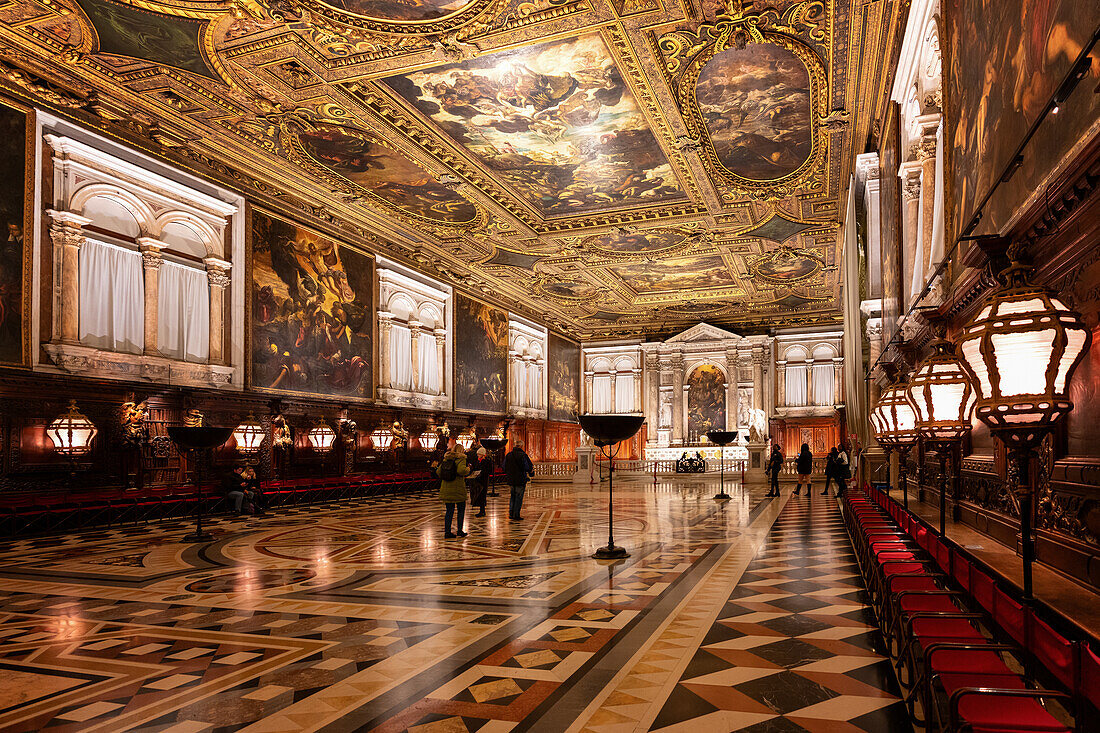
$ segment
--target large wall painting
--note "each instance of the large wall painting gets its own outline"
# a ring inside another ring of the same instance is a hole
[[[506,379],[508,342],[508,317],[507,312],[456,293],[454,312],[454,404],[456,410],[487,413],[504,413],[506,408]]]
[[[432,20],[460,12],[471,4],[474,0],[325,0],[326,4],[344,11],[371,18],[386,20],[411,22]]]
[[[580,398],[580,362],[581,350],[578,344],[551,334],[548,339],[549,396],[548,415],[550,420],[576,422],[579,414]]]
[[[372,193],[403,212],[422,219],[447,224],[465,224],[474,222],[479,214],[471,202],[453,190],[442,185],[428,172],[395,150],[379,143],[366,134],[347,127],[330,126],[317,128],[298,134],[297,141],[305,155],[321,166],[350,182]]]
[[[564,215],[645,205],[686,199],[668,162],[599,34],[592,33],[575,38],[558,40],[486,55],[474,60],[440,66],[386,79],[385,83],[483,161],[503,181],[545,216]]]
[[[0,223],[4,224],[0,236],[0,363],[23,363],[24,279],[24,236],[27,212],[27,118],[26,113],[0,104],[0,180],[5,181],[0,191]]]
[[[373,398],[373,259],[309,230],[254,209],[251,216],[252,277],[251,308],[251,387],[335,397]]]
[[[221,78],[212,70],[210,62],[203,48],[202,34],[206,22],[183,17],[160,14],[105,0],[76,0],[91,22],[98,40],[98,47],[93,50],[103,53],[130,57],[161,65],[184,70],[219,82]]]
[[[688,394],[688,432],[692,439],[696,440],[710,430],[726,430],[726,379],[724,374],[716,365],[704,364],[695,368],[687,378]]]
[[[720,164],[734,174],[752,180],[774,180],[796,172],[810,156],[812,149],[812,115],[809,72],[803,62],[790,50],[768,43],[753,43],[742,48],[730,47],[714,55],[702,69],[696,87],[696,100]]]
[[[1090,72],[1078,83],[1076,93],[1062,104],[1057,115],[1048,115],[1023,152],[1022,165],[1007,183],[997,184],[1016,150],[1100,25],[1100,3],[1075,0],[948,0],[944,15],[948,20],[948,119],[956,207],[957,235],[962,234],[982,199],[996,184],[996,192],[984,208],[980,227],[972,233],[998,232],[1096,120],[1096,90],[1100,77],[1100,49],[1094,49]]]

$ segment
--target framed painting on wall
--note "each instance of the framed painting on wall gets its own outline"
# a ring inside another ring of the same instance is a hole
[[[507,312],[456,293],[454,300],[454,407],[459,411],[499,414],[505,413],[507,396],[506,379],[509,325]]]
[[[30,332],[25,321],[29,315],[28,301],[30,290],[27,280],[29,273],[28,261],[29,253],[25,233],[31,231],[34,159],[30,152],[34,143],[29,139],[33,134],[32,111],[3,101],[0,106],[0,178],[5,184],[0,190],[0,221],[4,227],[0,231],[0,363],[23,364],[29,350],[25,340]]]
[[[250,340],[249,361],[250,387],[260,390],[297,393],[323,397],[373,398],[374,259],[330,238],[269,213],[250,208],[249,224],[251,285],[249,323]]]
[[[548,406],[548,418],[553,421],[577,422],[580,404],[580,362],[581,350],[578,344],[550,333],[548,340],[549,397]]]

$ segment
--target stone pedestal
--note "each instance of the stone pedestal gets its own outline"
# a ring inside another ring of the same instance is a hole
[[[593,446],[579,445],[576,449],[576,469],[572,481],[576,484],[595,484],[599,481],[597,471],[596,460],[600,453],[599,449]]]
[[[766,442],[749,442],[747,446],[749,453],[749,458],[746,473],[746,480],[755,481],[767,481],[767,476],[765,470],[766,463],[768,456],[768,446]]]

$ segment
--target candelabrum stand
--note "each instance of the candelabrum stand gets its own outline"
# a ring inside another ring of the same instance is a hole
[[[202,475],[205,464],[209,462],[210,450],[224,444],[233,432],[233,427],[191,427],[177,426],[168,428],[169,436],[179,449],[194,457],[193,479],[196,486],[198,501],[198,508],[196,516],[196,531],[182,538],[187,542],[208,542],[214,538],[211,534],[203,531],[204,503]]]
[[[613,534],[613,483],[614,459],[618,452],[618,446],[624,441],[636,434],[644,421],[644,416],[608,414],[610,415],[583,415],[579,417],[581,428],[592,438],[595,445],[600,448],[609,461],[608,544],[596,550],[592,557],[602,560],[627,558],[629,554],[624,548],[615,546]]]
[[[720,491],[713,498],[720,501],[728,501],[731,497],[725,492],[724,481],[724,467],[725,447],[734,441],[738,435],[738,431],[730,431],[712,430],[705,433],[709,441],[719,446],[720,450]]]

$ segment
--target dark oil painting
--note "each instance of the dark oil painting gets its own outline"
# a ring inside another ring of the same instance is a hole
[[[704,435],[708,430],[726,430],[726,379],[722,371],[714,365],[704,364],[695,368],[688,377],[688,432],[693,437]]]
[[[494,413],[504,413],[506,408],[506,393],[505,376],[507,368],[508,334],[508,314],[504,311],[456,293],[454,312],[454,385],[456,410]]]
[[[589,34],[495,53],[461,63],[444,65],[385,79],[385,83],[486,164],[491,172],[544,215],[565,215],[654,204],[686,199],[666,158],[599,34]]]
[[[99,40],[98,52],[126,56],[187,71],[219,81],[219,77],[212,72],[201,49],[200,36],[204,21],[155,13],[105,0],[76,0],[93,25]]]
[[[697,255],[650,262],[645,262],[615,266],[609,269],[623,280],[625,284],[638,293],[647,292],[723,287],[736,284],[737,280],[730,273],[721,255]]]
[[[548,340],[549,397],[548,412],[549,419],[556,421],[576,422],[579,414],[580,372],[580,345],[550,333]]]
[[[254,209],[252,215],[252,360],[251,383],[253,387],[329,396],[373,397],[373,260],[328,238]]]
[[[741,177],[753,180],[772,180],[794,173],[809,158],[812,147],[812,116],[809,72],[803,62],[790,50],[769,43],[752,43],[742,49],[729,48],[716,54],[702,69],[696,87],[696,99],[714,149],[723,167]]]
[[[297,138],[306,153],[320,164],[406,212],[423,218],[441,222],[459,224],[473,221],[478,216],[474,205],[461,195],[439,183],[431,174],[393,149],[349,128],[325,127],[302,133]]]
[[[944,15],[948,20],[949,67],[944,74],[950,107],[948,116],[949,138],[945,141],[953,155],[956,235],[961,235],[982,199],[996,186],[995,194],[984,209],[981,224],[972,234],[991,233],[1000,229],[1097,118],[1096,88],[1100,80],[1100,49],[1093,48],[1091,69],[1056,116],[1049,113],[1023,151],[1023,163],[1006,184],[996,185],[1032,125],[1037,120],[1100,25],[1100,3],[1077,0],[948,0]]]
[[[5,184],[0,190],[0,218],[4,226],[0,233],[0,363],[21,363],[23,359],[23,278],[26,172],[26,115],[21,111],[0,104],[0,178]]]
[[[621,254],[640,254],[656,252],[674,247],[684,241],[688,235],[681,231],[669,230],[640,233],[627,233],[617,234],[611,233],[593,237],[586,242],[586,246],[597,250]]]
[[[341,10],[374,19],[410,22],[425,21],[441,18],[457,13],[471,4],[472,0],[322,0],[327,4]]]
[[[769,281],[781,283],[791,283],[803,280],[815,274],[821,269],[821,262],[807,254],[786,250],[780,250],[760,258],[752,265],[753,271],[762,278]]]

